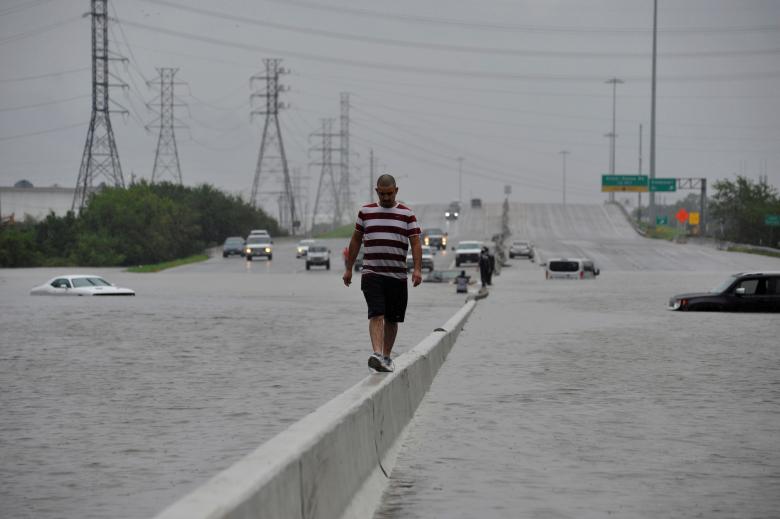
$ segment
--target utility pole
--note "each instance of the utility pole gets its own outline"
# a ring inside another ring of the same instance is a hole
[[[309,137],[321,137],[322,143],[320,148],[311,148],[309,152],[316,151],[321,152],[321,161],[310,164],[321,166],[321,172],[318,184],[312,216],[312,221],[311,226],[314,230],[317,215],[319,210],[320,200],[323,193],[323,185],[329,182],[330,186],[330,192],[333,201],[332,208],[332,226],[336,226],[341,213],[339,189],[334,173],[334,164],[332,158],[332,152],[339,152],[341,148],[336,148],[332,146],[332,139],[340,137],[341,133],[334,133],[332,130],[334,118],[324,118],[322,121],[322,128],[320,133],[313,133]],[[327,185],[325,188],[327,192]]]
[[[643,130],[643,126],[640,122],[639,127],[639,143],[638,166],[638,175],[642,176],[642,160]],[[638,192],[637,221],[641,223],[641,208],[642,200],[641,191]]]
[[[461,204],[462,202],[462,166],[464,159],[463,157],[458,157],[457,159],[459,166],[458,170],[459,172],[459,187],[458,200]]]
[[[369,196],[368,200],[370,204],[374,199],[374,169],[375,165],[374,152],[372,147],[370,150],[370,156],[369,179]]]
[[[279,120],[279,111],[287,106],[279,102],[279,94],[288,89],[279,83],[279,76],[290,72],[280,66],[281,59],[264,59],[265,75],[255,75],[250,78],[250,89],[258,81],[265,81],[265,89],[251,94],[250,102],[259,97],[265,101],[265,106],[259,109],[251,111],[251,116],[265,115],[265,120],[259,154],[255,172],[250,200],[250,204],[254,207],[258,206],[258,192],[262,174],[267,173],[278,172],[265,163],[272,159],[280,159],[283,187],[281,191],[286,200],[284,204],[290,213],[290,233],[295,235],[300,222],[296,215],[295,199],[292,187]],[[279,155],[273,156],[266,154],[272,147],[276,147]]]
[[[615,172],[616,136],[617,138],[616,129],[616,84],[624,84],[624,81],[615,77],[614,77],[604,82],[608,84],[612,84],[613,88],[613,99],[612,122],[612,132],[605,135],[611,138],[610,155],[610,174],[614,176]],[[615,202],[615,197],[614,192],[610,192],[609,197],[609,202]]]
[[[78,213],[84,208],[96,177],[101,176],[116,187],[125,187],[115,140],[109,115],[111,112],[128,113],[122,106],[120,110],[110,110],[109,88],[114,87],[128,88],[126,84],[122,82],[109,71],[109,61],[126,61],[126,59],[109,51],[108,24],[108,0],[92,0],[90,13],[92,33],[92,105],[90,122],[71,209]],[[117,82],[111,84],[112,79]]]
[[[152,175],[151,179],[152,183],[161,179],[165,174],[169,174],[176,183],[183,184],[174,129],[176,127],[186,127],[175,125],[176,119],[174,113],[174,106],[183,106],[183,103],[175,103],[174,85],[183,83],[173,81],[178,69],[170,68],[157,68],[159,75],[159,81],[149,82],[149,86],[159,84],[160,90],[160,95],[146,106],[152,110],[152,102],[159,101],[159,113],[157,119],[145,127],[148,131],[154,123],[158,123],[159,134]]]
[[[343,219],[343,212],[351,213],[353,208],[352,206],[349,164],[349,155],[350,151],[349,142],[349,125],[350,121],[349,114],[349,93],[343,91],[340,95],[340,160],[339,194],[342,199],[338,205],[340,211],[336,219],[339,224]]]
[[[650,182],[655,178],[655,169],[656,165],[655,154],[656,118],[656,71],[657,49],[657,0],[653,1],[653,27],[652,50],[652,77],[651,100],[651,118],[650,141],[650,170],[649,174]],[[651,191],[649,194],[649,226],[655,229],[656,221],[655,193]]]
[[[566,156],[571,153],[567,150],[563,150],[558,153],[562,156],[562,200],[564,207],[566,204]]]

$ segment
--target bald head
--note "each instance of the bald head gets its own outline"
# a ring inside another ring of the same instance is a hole
[[[383,174],[378,177],[377,182],[377,187],[392,188],[396,187],[396,183],[395,178],[391,175],[387,174]]]

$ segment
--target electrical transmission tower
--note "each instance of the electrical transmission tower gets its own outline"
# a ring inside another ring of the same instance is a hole
[[[128,113],[122,106],[120,110],[110,110],[109,87],[117,87],[127,88],[127,85],[109,71],[109,61],[127,61],[122,57],[111,53],[108,48],[108,0],[91,0],[91,12],[92,24],[92,106],[90,122],[72,206],[73,211],[80,212],[86,203],[96,177],[102,176],[110,183],[117,187],[125,187],[109,113],[113,112]],[[111,84],[112,79],[117,82]]]
[[[174,111],[174,106],[184,106],[184,103],[176,103],[174,92],[175,85],[184,83],[174,81],[174,77],[178,69],[172,68],[157,68],[159,79],[148,83],[149,86],[159,85],[159,95],[146,105],[151,110],[159,109],[158,117],[146,127],[147,131],[153,126],[158,128],[159,134],[151,180],[153,183],[160,180],[163,176],[168,175],[179,184],[183,184],[174,129],[184,127],[183,125],[177,126]],[[159,101],[159,108],[155,107]]]
[[[278,115],[280,109],[286,108],[285,104],[279,102],[279,94],[288,89],[279,83],[279,76],[289,72],[280,66],[281,59],[264,59],[265,75],[255,75],[250,78],[250,88],[257,81],[265,81],[265,89],[251,93],[250,102],[257,98],[263,98],[265,102],[263,108],[251,110],[251,116],[264,115],[265,120],[259,154],[253,182],[250,202],[253,207],[257,207],[260,184],[264,174],[279,172],[278,161],[281,166],[283,188],[281,190],[283,201],[280,205],[280,209],[284,208],[285,214],[289,211],[289,222],[279,222],[281,226],[289,228],[291,234],[295,234],[296,228],[300,226],[300,222],[296,215],[295,198],[283,142]],[[279,155],[272,155],[274,147]]]
[[[349,155],[350,151],[349,146],[349,93],[343,92],[340,95],[340,105],[341,109],[340,118],[340,142],[341,146],[340,153],[340,173],[339,184],[340,204],[338,205],[339,211],[336,217],[336,222],[340,224],[343,220],[343,212],[351,213],[353,208],[352,203],[349,164]]]
[[[331,210],[332,218],[331,222],[334,227],[338,224],[341,212],[341,202],[339,194],[339,186],[334,173],[334,168],[337,164],[333,162],[332,155],[334,151],[337,152],[342,151],[342,148],[334,148],[331,140],[335,137],[340,137],[342,133],[334,133],[332,129],[334,120],[331,118],[322,119],[322,128],[320,133],[313,133],[310,137],[321,137],[322,141],[321,147],[310,148],[310,152],[321,152],[321,161],[310,164],[322,166],[312,214],[312,219],[311,228],[314,229],[320,205],[321,198],[327,198],[326,193],[330,192],[332,204]],[[325,191],[322,190],[325,183]]]

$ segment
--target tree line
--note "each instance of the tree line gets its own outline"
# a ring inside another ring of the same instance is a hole
[[[780,215],[780,195],[777,189],[767,183],[754,181],[748,177],[738,176],[733,180],[728,179],[716,181],[712,186],[713,194],[706,199],[704,210],[707,221],[707,235],[722,240],[744,244],[780,247],[780,228],[767,225],[765,221],[768,215]],[[681,208],[691,212],[701,210],[701,201],[699,193],[693,193],[668,205],[658,204],[656,210],[657,216],[666,216],[669,222],[674,222],[674,216]],[[640,210],[645,218],[648,210],[646,206]],[[637,216],[636,209],[633,216]]]
[[[228,236],[246,236],[252,228],[264,228],[274,235],[282,234],[276,221],[260,209],[254,208],[236,196],[225,193],[208,184],[191,187],[166,182],[153,184],[143,181],[126,188],[105,188],[93,194],[85,208],[77,215],[71,212],[61,217],[52,212],[39,222],[29,220],[0,228],[0,267],[73,266],[127,266],[149,264],[173,260],[202,252],[205,248],[220,243]]]

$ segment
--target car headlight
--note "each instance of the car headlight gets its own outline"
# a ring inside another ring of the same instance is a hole
[[[273,250],[269,247],[267,247],[264,249],[266,253],[269,253]]]
[[[246,248],[245,251],[245,253],[251,253],[251,249],[250,248]]]
[[[424,239],[424,243],[426,246],[429,245],[430,241],[429,237],[425,237]]]
[[[457,213],[456,211],[454,214],[455,217],[458,217],[459,215],[458,211]]]
[[[448,244],[447,243],[447,239],[446,237],[442,237],[441,242],[444,245]]]

